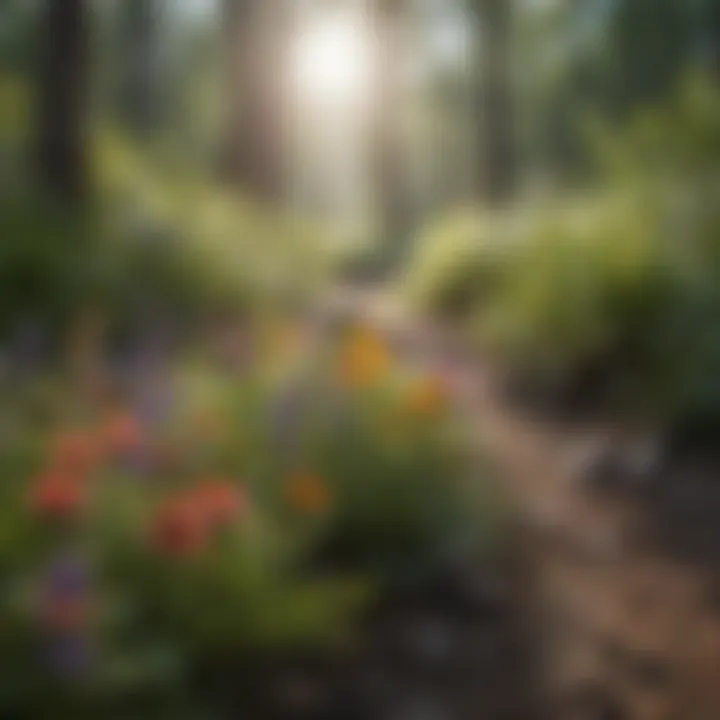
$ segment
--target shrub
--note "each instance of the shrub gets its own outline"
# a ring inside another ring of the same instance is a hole
[[[522,221],[498,215],[492,217],[478,213],[465,212],[455,217],[446,218],[430,228],[420,239],[406,279],[405,291],[411,300],[425,309],[446,317],[466,317],[488,297],[492,297],[504,280],[507,268],[512,265],[514,255],[517,251]]]
[[[457,430],[443,383],[436,377],[407,373],[372,330],[363,328],[330,345],[292,345],[280,358],[275,344],[255,337],[252,359],[239,376],[208,367],[200,354],[163,369],[172,402],[162,401],[139,383],[122,403],[84,395],[66,381],[49,383],[52,392],[33,393],[42,415],[18,407],[2,440],[4,482],[0,494],[0,655],[6,668],[0,710],[34,716],[121,716],[128,700],[174,718],[183,706],[190,717],[228,703],[242,707],[234,671],[255,659],[340,648],[356,628],[361,611],[377,590],[403,577],[426,573],[458,554],[481,548],[493,517]],[[18,391],[16,402],[30,398]],[[212,692],[203,684],[212,677]]]
[[[296,305],[304,303],[324,286],[332,266],[328,246],[318,230],[269,209],[234,196],[204,180],[181,171],[171,174],[160,166],[140,159],[136,151],[116,139],[105,137],[96,151],[98,189],[85,207],[70,210],[26,191],[15,190],[0,197],[0,302],[0,336],[7,338],[29,325],[40,328],[50,341],[61,338],[75,319],[91,306],[105,316],[108,325],[124,331],[148,325],[148,318],[168,318],[183,329],[196,330],[218,315],[243,314],[264,304]]]
[[[464,313],[485,348],[500,357],[512,372],[565,392],[587,386],[626,410],[665,420],[680,417],[694,407],[712,405],[717,396],[719,298],[716,290],[718,278],[717,148],[720,135],[716,94],[700,82],[690,83],[672,106],[643,114],[624,132],[598,133],[602,175],[592,195],[585,198],[561,198],[546,205],[510,211],[524,219],[508,251],[488,253],[487,248],[502,247],[506,237],[495,223],[477,223],[470,233],[463,222],[449,226],[449,237],[431,236],[420,249],[421,262],[410,280],[420,302],[434,309]],[[492,227],[492,241],[483,234]]]

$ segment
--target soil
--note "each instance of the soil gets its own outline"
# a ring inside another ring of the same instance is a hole
[[[497,383],[497,375],[453,330],[418,319],[380,293],[343,291],[332,300],[333,312],[365,317],[383,330],[390,342],[408,358],[443,375],[483,448],[502,471],[503,486],[521,517],[520,540],[526,581],[516,587],[514,626],[526,629],[524,649],[536,660],[526,664],[538,673],[524,690],[507,690],[535,700],[534,713],[516,717],[545,717],[554,720],[717,720],[720,715],[720,463],[709,457],[665,455],[662,442],[611,420],[562,423],[510,404]],[[478,704],[469,714],[391,714],[386,717],[445,717],[494,718],[514,717]],[[479,689],[492,674],[469,662],[464,669]],[[469,646],[483,648],[483,641],[467,634]],[[498,673],[511,673],[512,663],[501,664]]]

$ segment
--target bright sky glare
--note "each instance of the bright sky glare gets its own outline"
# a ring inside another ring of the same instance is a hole
[[[293,65],[297,90],[307,99],[334,104],[354,104],[365,97],[371,81],[371,65],[372,51],[368,33],[360,18],[349,13],[321,15],[312,21],[299,35],[294,48]]]

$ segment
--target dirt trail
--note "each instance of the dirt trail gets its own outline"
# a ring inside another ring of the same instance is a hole
[[[533,577],[530,608],[542,653],[551,720],[720,720],[720,611],[710,598],[709,573],[668,557],[648,539],[642,503],[593,491],[578,472],[578,459],[606,428],[559,428],[524,417],[498,397],[490,375],[468,348],[462,348],[454,334],[413,317],[380,294],[343,291],[333,298],[332,305],[356,316],[361,314],[380,327],[407,357],[444,373],[477,438],[502,470],[505,483],[529,531],[528,554]]]

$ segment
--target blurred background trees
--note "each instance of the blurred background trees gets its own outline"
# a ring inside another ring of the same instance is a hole
[[[0,9],[0,148],[6,204],[24,194],[30,216],[34,182],[65,203],[99,212],[105,223],[92,270],[82,270],[100,286],[111,234],[134,238],[113,245],[174,266],[168,277],[184,277],[217,239],[223,269],[270,285],[280,283],[279,257],[299,259],[286,248],[292,243],[316,265],[367,263],[371,272],[403,269],[422,242],[423,228],[461,205],[520,219],[518,209],[542,197],[560,202],[582,188],[591,193],[608,184],[608,167],[624,155],[636,180],[649,167],[692,154],[697,176],[702,143],[711,143],[709,112],[676,102],[689,74],[702,74],[717,88],[720,29],[719,0],[613,2],[609,0],[363,0],[259,2],[255,0],[118,1],[1,0]],[[269,216],[278,242],[239,240],[249,204],[253,209],[252,231],[261,215]],[[633,133],[639,156],[603,145],[602,135],[625,137],[640,114],[645,129]],[[300,220],[329,231],[312,233],[318,240],[291,239]],[[683,127],[659,151],[654,126]],[[274,257],[260,273],[254,265],[263,254]],[[200,286],[217,271],[207,269]]]
[[[85,0],[72,0],[61,2],[56,0],[44,3],[40,10],[37,33],[36,127],[36,148],[38,180],[42,188],[55,197],[72,202],[79,201],[88,190],[88,150],[92,38],[90,9]]]

